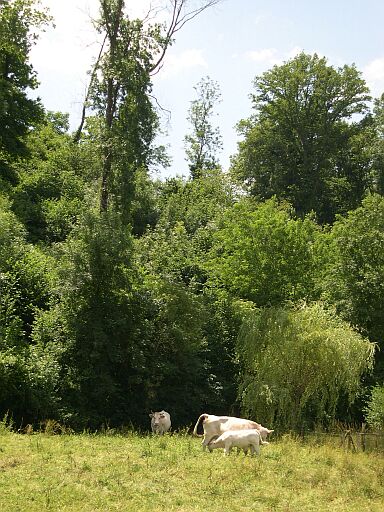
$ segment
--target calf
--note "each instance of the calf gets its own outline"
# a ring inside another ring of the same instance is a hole
[[[211,440],[209,443],[208,447],[212,449],[224,448],[224,455],[229,455],[232,448],[236,447],[243,450],[246,455],[249,448],[250,450],[251,456],[255,454],[259,455],[260,451],[260,444],[264,445],[269,443],[262,440],[261,434],[255,429],[246,429],[244,430],[240,430],[226,431],[218,437]]]
[[[168,431],[171,427],[171,423],[170,414],[163,410],[164,411],[150,413],[149,416],[151,419],[151,426],[152,432],[161,435]]]
[[[204,438],[202,444],[204,450],[207,447],[211,451],[209,444],[212,439],[219,436],[227,431],[256,429],[260,434],[263,441],[265,441],[267,435],[273,432],[260,424],[247,419],[224,416],[218,416],[206,414],[202,414],[198,419],[194,428],[193,434],[198,436],[197,429],[200,422],[202,419],[204,432]]]

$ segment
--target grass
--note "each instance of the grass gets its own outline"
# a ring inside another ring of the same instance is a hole
[[[189,435],[175,434],[162,437],[142,436],[137,434],[117,435],[100,434],[64,435],[33,434],[23,435],[0,429],[0,511],[5,512],[29,512],[50,510],[56,512],[96,512],[129,511],[140,512],[158,510],[190,512],[195,511],[252,511],[333,512],[357,510],[361,512],[382,512],[384,508],[384,458],[382,454],[352,453],[330,445],[312,446],[288,437],[280,440],[272,440],[269,446],[263,447],[258,458],[234,453],[225,458],[220,450],[204,454],[199,441]]]

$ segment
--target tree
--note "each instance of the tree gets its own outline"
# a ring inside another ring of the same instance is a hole
[[[384,376],[384,361],[382,353],[384,334],[384,321],[382,313],[384,306],[384,198],[378,195],[371,195],[363,200],[362,206],[351,212],[345,217],[340,217],[335,223],[329,236],[328,255],[329,261],[320,275],[323,300],[335,306],[339,315],[357,327],[372,341],[377,342],[381,350],[376,353],[377,363],[376,376]]]
[[[52,258],[45,255],[39,248],[26,243],[25,230],[14,214],[10,210],[9,204],[0,195],[0,416],[10,413],[16,422],[30,422],[38,419],[40,414],[52,416],[54,412],[55,392],[58,374],[56,362],[51,351],[45,351],[44,347],[37,347],[32,341],[32,332],[34,323],[39,312],[48,310],[51,294],[51,273],[53,265]]]
[[[213,223],[216,218],[235,202],[235,195],[231,184],[227,176],[218,169],[216,171],[199,178],[184,180],[181,178],[171,178],[159,184],[158,197],[158,208],[160,213],[158,223],[165,228],[171,228],[178,222],[183,222],[188,233],[192,235],[202,228],[208,230],[208,226]]]
[[[36,0],[14,0],[0,3],[0,124],[1,128],[0,135],[0,164],[2,179],[6,178],[14,181],[15,177],[8,166],[10,160],[25,151],[24,137],[30,128],[38,123],[43,115],[43,109],[39,99],[35,100],[28,97],[28,91],[35,89],[38,85],[35,73],[28,59],[30,51],[37,38],[37,31],[45,26],[50,19],[45,10],[38,10],[35,6]]]
[[[167,50],[172,43],[174,35],[190,20],[207,8],[218,3],[221,0],[205,0],[199,8],[187,10],[188,0],[171,0],[170,23],[165,27],[161,24],[148,24],[146,19],[130,20],[124,13],[125,0],[100,0],[101,14],[98,24],[99,31],[104,34],[104,42],[98,59],[92,73],[87,102],[100,117],[101,121],[100,137],[102,157],[102,168],[100,202],[100,210],[106,212],[112,191],[125,217],[129,217],[129,213],[123,211],[128,207],[133,195],[135,171],[141,168],[147,169],[151,162],[159,156],[153,145],[158,123],[157,115],[151,99],[151,76],[160,69]],[[74,139],[79,140],[82,127],[82,122]]]
[[[373,164],[373,191],[374,191],[382,195],[384,194],[384,94],[382,94],[380,98],[375,99],[374,104],[372,124],[373,124],[373,128],[370,139],[371,141],[370,147]]]
[[[355,331],[344,321],[318,303],[309,306],[303,305],[293,309],[269,308],[251,311],[246,317],[239,333],[238,352],[243,368],[239,393],[241,398],[244,413],[250,414],[261,422],[284,430],[310,428],[317,424],[329,425],[336,417],[336,410],[339,399],[347,396],[349,403],[353,403],[359,389],[362,375],[372,369],[375,346]]]
[[[367,405],[365,409],[366,416],[366,420],[370,427],[375,429],[379,429],[384,430],[384,386],[375,386],[371,392],[371,396]]]
[[[218,286],[224,286],[235,297],[252,301],[259,306],[275,305],[291,301],[314,297],[316,270],[321,262],[316,250],[319,228],[310,218],[296,219],[288,205],[280,204],[275,198],[258,205],[252,200],[247,199],[241,201],[225,212],[214,234],[213,246],[207,259],[207,268],[210,274],[210,281]]]
[[[31,131],[25,138],[25,144],[29,154],[28,158],[20,159],[17,164],[18,182],[10,194],[13,202],[12,208],[28,230],[29,238],[32,242],[42,241],[46,243],[56,242],[65,239],[77,220],[81,212],[89,208],[91,201],[89,192],[94,183],[90,172],[94,163],[89,156],[89,145],[86,141],[81,145],[77,146],[73,144],[70,135],[66,133],[68,126],[68,116],[58,113],[47,112],[41,123]]]
[[[298,214],[303,215],[313,210],[321,223],[332,222],[336,213],[342,213],[357,206],[370,183],[370,158],[364,155],[364,145],[357,140],[364,129],[364,123],[355,120],[356,115],[360,115],[367,111],[368,88],[354,65],[336,69],[328,65],[326,59],[301,53],[293,59],[264,73],[255,79],[254,84],[256,91],[252,96],[254,115],[238,124],[238,129],[245,139],[239,143],[239,150],[232,162],[232,174],[252,195],[262,200],[275,195],[291,202]]]
[[[222,140],[218,126],[214,129],[211,124],[211,119],[216,105],[220,100],[221,94],[217,83],[206,77],[201,80],[194,88],[197,94],[198,98],[191,102],[188,119],[192,128],[192,133],[185,136],[185,145],[187,158],[192,178],[203,176],[207,173],[211,172],[218,168],[217,152],[222,148]]]

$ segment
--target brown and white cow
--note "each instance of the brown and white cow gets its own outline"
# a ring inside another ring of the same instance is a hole
[[[220,448],[224,448],[224,455],[229,455],[232,448],[236,447],[243,450],[246,455],[249,448],[250,450],[251,456],[255,454],[259,455],[260,451],[260,445],[268,445],[269,443],[262,440],[260,432],[256,429],[247,429],[245,430],[232,430],[225,432],[218,437],[213,438],[209,443],[208,448],[215,449]]]
[[[151,428],[153,433],[159,434],[163,434],[168,431],[171,427],[171,423],[170,414],[163,410],[159,412],[153,412],[148,415],[151,419]]]
[[[202,444],[204,450],[207,447],[211,451],[209,444],[212,439],[228,431],[256,429],[260,434],[262,440],[265,441],[268,434],[272,433],[274,431],[264,427],[260,424],[247,419],[225,416],[217,416],[204,413],[199,417],[193,430],[193,434],[204,438]],[[202,436],[197,433],[198,426],[201,420],[203,420],[204,435]]]

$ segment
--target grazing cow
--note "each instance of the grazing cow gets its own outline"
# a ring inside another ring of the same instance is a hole
[[[153,433],[159,434],[163,434],[168,431],[171,427],[171,422],[170,415],[167,411],[161,410],[163,411],[150,413],[149,416],[151,419],[151,428]]]
[[[206,414],[202,414],[198,419],[194,428],[193,434],[197,436],[197,429],[201,419],[203,422],[204,436],[199,436],[200,437],[204,437],[202,444],[204,450],[207,446],[211,452],[210,442],[215,436],[219,436],[225,432],[236,430],[245,430],[254,429],[258,430],[263,441],[265,441],[267,435],[274,431],[270,430],[257,423],[250,420],[240,418],[224,416],[218,416]]]
[[[224,448],[224,455],[229,455],[232,448],[236,447],[243,450],[246,456],[249,448],[250,450],[251,456],[255,454],[259,455],[260,451],[260,443],[262,446],[270,443],[263,441],[263,440],[259,431],[255,429],[247,429],[243,430],[232,430],[225,432],[219,436],[215,436],[209,443],[208,447],[212,449]]]

